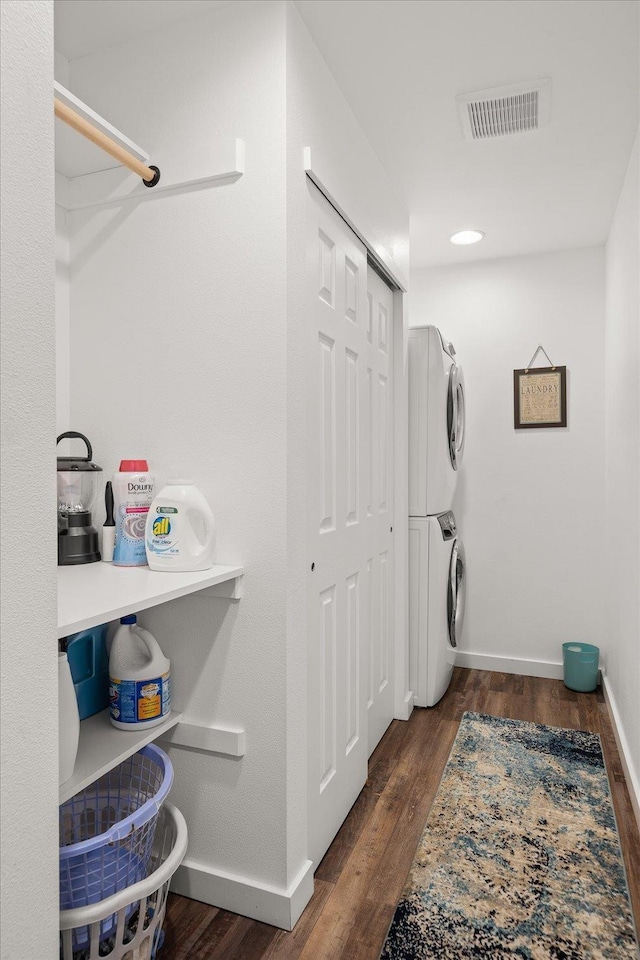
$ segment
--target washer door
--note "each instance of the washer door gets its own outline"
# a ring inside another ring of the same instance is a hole
[[[453,544],[450,561],[447,608],[448,616],[449,642],[455,648],[462,634],[465,608],[466,572],[466,560],[463,542],[458,537]]]
[[[465,402],[464,381],[461,368],[454,362],[450,368],[447,404],[447,425],[449,444],[449,451],[451,463],[454,470],[458,469],[462,460],[465,436]]]

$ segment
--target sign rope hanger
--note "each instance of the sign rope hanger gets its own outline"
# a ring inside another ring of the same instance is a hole
[[[516,430],[528,428],[553,427],[567,427],[567,396],[566,383],[567,367],[555,365],[540,343],[526,368],[514,370],[514,426]],[[547,367],[533,367],[536,358],[541,351],[550,365]]]
[[[148,166],[121,146],[58,98],[54,96],[54,112],[57,117],[133,172],[140,176],[145,186],[150,188],[156,186],[160,179],[160,171],[158,167],[153,165]]]
[[[532,367],[534,361],[540,351],[544,354],[552,370],[555,371],[557,367],[553,363],[541,344],[539,344],[524,372],[527,374]]]

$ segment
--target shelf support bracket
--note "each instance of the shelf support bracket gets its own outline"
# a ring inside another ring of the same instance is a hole
[[[211,726],[187,720],[183,720],[161,737],[161,742],[177,747],[183,747],[234,757],[243,757],[246,749],[246,734],[242,728],[230,728],[219,726]]]
[[[243,595],[243,575],[229,580],[216,584],[199,591],[198,595],[204,597],[212,597],[231,600],[232,601],[239,601]]]

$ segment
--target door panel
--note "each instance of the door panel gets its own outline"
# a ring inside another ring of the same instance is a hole
[[[371,335],[368,324],[365,351],[367,366],[367,483],[367,511],[364,519],[368,549],[368,562],[372,570],[368,580],[374,592],[370,606],[369,628],[367,632],[371,677],[367,702],[368,724],[368,755],[372,753],[393,718],[393,686],[391,672],[394,637],[392,617],[393,601],[393,458],[393,411],[392,356],[393,292],[370,267],[367,282]]]
[[[365,783],[367,772],[367,705],[368,647],[363,641],[369,618],[367,603],[368,564],[367,541],[363,520],[367,503],[367,432],[363,418],[367,405],[367,374],[363,349],[367,342],[367,251],[312,184],[308,185],[308,310],[302,335],[307,336],[309,362],[307,477],[309,516],[307,533],[309,556],[308,591],[309,855],[317,866]]]
[[[308,590],[309,856],[317,866],[366,781],[368,758],[393,716],[392,647],[393,551],[392,370],[393,293],[367,266],[366,249],[314,186],[308,183],[308,308],[300,335],[306,337],[308,364],[307,488],[309,512],[307,533],[309,556]]]
[[[321,484],[320,489],[321,513],[320,531],[335,529],[336,472],[335,467],[336,454],[335,445],[335,369],[334,342],[321,334],[318,339],[319,379],[319,451]]]
[[[335,585],[319,594],[319,637],[321,666],[320,677],[321,688],[320,705],[321,755],[320,776],[321,790],[325,787],[336,773],[335,702],[336,623],[335,611],[336,607],[335,598]]]

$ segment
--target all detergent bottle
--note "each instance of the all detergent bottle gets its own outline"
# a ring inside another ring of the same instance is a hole
[[[112,563],[117,566],[145,566],[147,562],[145,547],[145,527],[148,510],[153,498],[154,488],[154,478],[149,472],[147,460],[123,460],[113,480],[113,489],[115,520],[115,542]]]
[[[110,720],[117,729],[133,731],[155,726],[167,717],[171,709],[170,661],[165,657],[156,640],[148,631],[139,626],[135,615],[129,615],[122,618],[113,640],[109,660],[110,698]]]
[[[152,502],[146,521],[146,550],[149,567],[153,570],[178,571],[199,571],[209,569],[214,564],[215,540],[215,523],[213,514],[207,501],[191,480],[176,479],[169,481]]]

